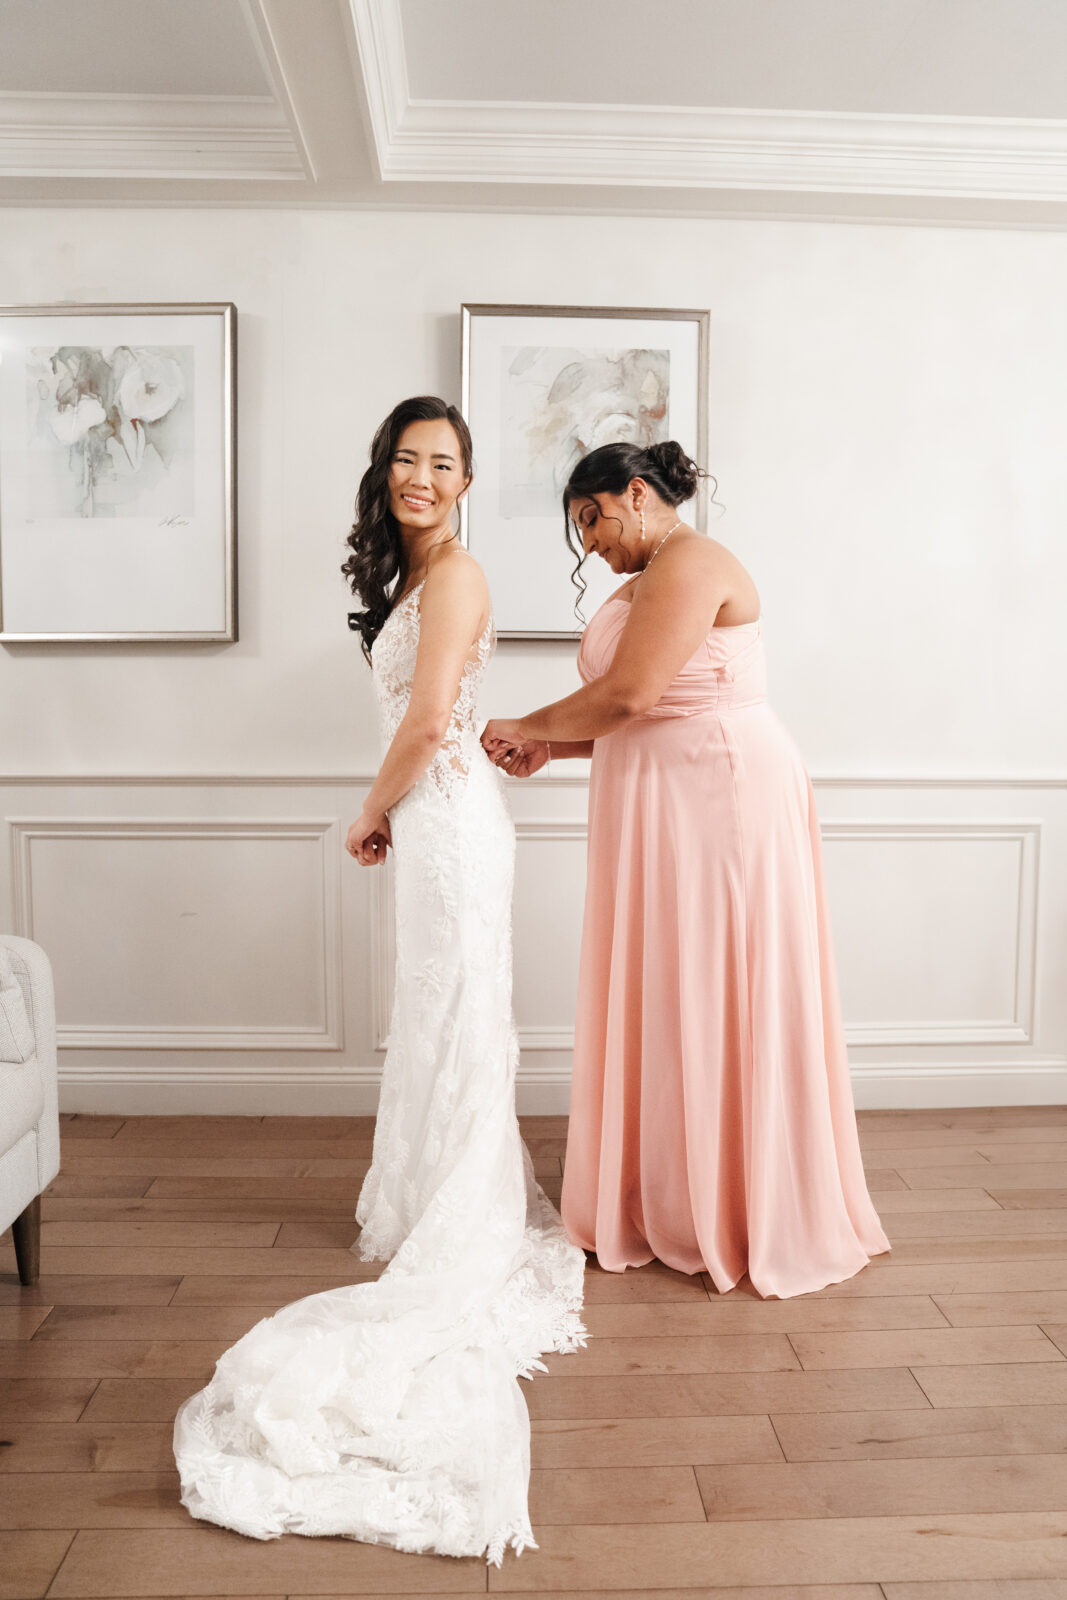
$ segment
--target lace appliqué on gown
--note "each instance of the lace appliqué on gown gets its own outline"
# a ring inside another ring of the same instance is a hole
[[[514,1113],[514,1086],[519,1047],[511,1006],[511,909],[515,838],[501,775],[481,750],[476,731],[477,693],[496,640],[491,620],[463,666],[447,735],[427,771],[390,813],[396,910],[395,996],[370,1168],[357,1203],[359,1255],[389,1261],[380,1278],[308,1297],[261,1321],[220,1359],[210,1385],[182,1404],[173,1436],[185,1504],[194,1516],[258,1537],[340,1534],[401,1549],[463,1556],[482,1553],[499,1566],[505,1549],[534,1545],[528,1514],[529,1418],[518,1379],[545,1370],[540,1355],[586,1343],[580,1316],[585,1258],[536,1182]],[[393,609],[371,652],[384,748],[391,741],[408,704],[418,643],[418,586]]]

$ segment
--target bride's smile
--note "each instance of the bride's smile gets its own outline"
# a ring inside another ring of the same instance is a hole
[[[422,571],[429,547],[443,538],[452,539],[454,512],[470,481],[457,452],[454,432],[447,421],[420,419],[409,424],[401,435],[389,466],[388,487],[390,510],[398,525],[408,553],[409,570]]]

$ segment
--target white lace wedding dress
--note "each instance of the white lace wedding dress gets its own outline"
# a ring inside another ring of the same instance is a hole
[[[476,696],[495,642],[491,619],[464,667],[447,736],[428,770],[389,814],[394,851],[397,952],[395,998],[371,1163],[356,1210],[362,1259],[389,1259],[381,1277],[304,1298],[260,1322],[222,1356],[208,1385],[181,1405],[173,1430],[182,1501],[193,1515],[264,1540],[282,1534],[341,1535],[415,1552],[482,1554],[499,1566],[505,1549],[534,1545],[528,1514],[529,1420],[518,1378],[543,1369],[539,1354],[585,1344],[580,1317],[585,1253],[568,1241],[557,1213],[536,1183],[513,1109],[518,1046],[511,1005],[511,907],[515,838],[500,773],[480,748],[475,725]],[[408,702],[418,640],[420,583],[393,609],[373,647],[373,671],[384,743],[391,741]]]

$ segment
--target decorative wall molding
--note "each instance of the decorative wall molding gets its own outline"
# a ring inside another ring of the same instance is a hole
[[[322,895],[322,1011],[320,1025],[312,1028],[271,1025],[266,1027],[213,1026],[147,1027],[119,1023],[104,1027],[66,1023],[57,1027],[57,1043],[61,1049],[160,1051],[339,1051],[343,1050],[342,970],[339,869],[340,855],[339,830],[336,819],[207,819],[8,817],[12,846],[14,927],[17,934],[34,939],[33,844],[38,841],[63,839],[144,840],[306,840],[317,844]],[[128,1069],[137,1080],[167,1066],[139,1060]],[[205,1074],[214,1075],[215,1068],[204,1067]],[[114,1077],[116,1068],[108,1067],[108,1077]]]
[[[120,1077],[117,1070],[78,1071],[65,1067],[60,1071],[60,1106],[65,1111],[134,1114],[182,1114],[375,1115],[378,1103],[379,1074],[353,1069],[242,1073],[203,1071],[195,1077],[175,1071],[155,1072],[148,1078],[132,1072]],[[1024,1063],[959,1063],[949,1069],[933,1063],[899,1063],[868,1071],[852,1067],[852,1090],[856,1108],[911,1109],[963,1106],[1034,1106],[1067,1103],[1067,1058],[1058,1058]],[[519,1115],[566,1115],[570,1105],[569,1075],[561,1068],[520,1078],[515,1092]]]
[[[985,1019],[962,1018],[935,1022],[921,1018],[898,1022],[871,1020],[845,1023],[846,1043],[851,1047],[918,1045],[1030,1044],[1033,1040],[1036,974],[1039,849],[1041,826],[1040,820],[871,819],[821,822],[821,835],[827,846],[837,840],[914,842],[918,840],[1016,842],[1020,848],[1012,1014],[1008,1017]],[[387,1051],[391,993],[390,970],[396,954],[392,867],[390,863],[373,875],[372,1005],[375,1052]],[[517,841],[585,840],[588,832],[585,819],[518,820],[515,825]],[[519,1027],[520,1044],[524,1051],[572,1053],[574,1041],[573,1027]],[[569,1081],[569,1071],[557,1080],[554,1068],[524,1069],[526,1081]]]
[[[294,1086],[346,1085],[379,1087],[382,1066],[339,1065],[335,1068],[295,1068],[285,1062],[262,1062],[246,1067],[235,1061],[223,1068],[196,1062],[178,1067],[163,1061],[149,1061],[140,1066],[136,1063],[100,1066],[89,1062],[66,1065],[60,1074],[64,1081],[82,1083],[225,1084],[229,1085]],[[969,1081],[1060,1082],[1067,1098],[1067,1056],[1013,1061],[976,1060],[946,1064],[939,1061],[908,1061],[850,1064],[850,1074],[854,1085],[878,1082],[962,1084]],[[521,1083],[570,1088],[570,1065],[547,1063],[523,1069]]]
[[[399,0],[349,0],[380,174],[384,182],[506,183],[817,192],[1060,201],[1067,198],[1067,120],[926,116],[522,102],[412,100],[409,92]]]
[[[1067,789],[1067,775],[1045,774],[943,774],[931,773],[839,774],[827,773],[820,775],[812,774],[813,787],[819,788],[866,789],[870,788],[967,789]]]
[[[300,180],[306,178],[305,163],[281,106],[268,96],[155,96],[37,93],[0,91],[0,176],[35,177]]]
[[[1016,842],[1019,846],[1016,910],[1013,1003],[1010,1017],[990,1020],[960,1019],[934,1023],[923,1019],[894,1023],[872,1020],[847,1024],[846,1041],[853,1046],[919,1044],[950,1045],[984,1043],[1032,1043],[1034,1029],[1039,857],[1041,826],[1040,820],[888,820],[865,819],[853,821],[821,821],[820,830],[824,843],[849,840],[914,842],[918,840]]]
[[[908,1061],[878,1065],[850,1064],[850,1075],[856,1109],[911,1109],[960,1107],[1037,1106],[1067,1103],[1067,1056],[1011,1062],[971,1061],[950,1064]]]
[[[0,861],[0,901],[10,875],[9,925],[33,935],[33,867],[38,866],[38,912],[62,915],[58,856],[33,857],[32,831],[77,838],[133,830],[184,839],[192,852],[205,833],[312,833],[320,842],[306,864],[317,875],[317,849],[324,851],[326,968],[314,952],[316,978],[325,969],[329,1002],[280,1013],[282,1020],[313,1023],[301,1038],[282,1029],[134,1029],[120,1008],[92,1012],[93,1027],[62,1030],[61,1076],[65,1110],[164,1110],[374,1112],[387,1036],[392,930],[391,867],[345,875],[339,837],[328,835],[372,781],[373,769],[364,773],[23,774],[1,782],[13,846]],[[976,949],[995,961],[998,1015],[985,1019],[968,1000],[949,1021],[924,1019],[922,1002],[894,1002],[892,1023],[875,1016],[879,988],[874,973],[865,1019],[847,1027],[853,1095],[858,1106],[1036,1104],[1067,1100],[1067,1062],[1062,1053],[1063,1018],[1049,942],[1061,916],[1066,779],[1050,774],[827,773],[815,779],[826,849],[858,839],[882,853],[870,870],[893,873],[894,850],[918,839],[980,841],[975,871],[982,872],[981,841],[1018,852],[1018,894],[1014,866],[996,853],[995,922],[975,926]],[[574,762],[572,774],[505,781],[524,853],[530,843],[573,852],[586,835],[587,766]],[[568,1106],[572,1033],[552,1012],[552,984],[537,980],[536,1014],[522,1030],[518,1102],[524,1112],[564,1113]],[[516,964],[538,958],[551,925],[533,894],[516,928]],[[296,893],[303,922],[317,929],[317,908],[309,917],[302,852],[287,867],[286,906]],[[542,857],[522,854],[523,893],[539,881]],[[952,893],[962,868],[948,862],[934,894]],[[948,905],[945,913],[966,947],[968,923]],[[566,898],[568,924],[580,911],[579,885]],[[348,1047],[341,1049],[341,1003],[346,1004]],[[968,955],[954,935],[952,954],[966,965]],[[850,902],[842,936],[863,905]],[[130,877],[120,848],[117,869],[128,888]],[[564,869],[548,855],[559,893]],[[226,1020],[257,1020],[246,1006]],[[883,931],[890,942],[902,931],[896,923]],[[109,868],[96,857],[93,881]],[[188,1014],[209,1024],[212,1011]],[[347,960],[342,970],[340,916]]]
[[[1060,1077],[1067,1092],[1067,1056],[1050,1056],[997,1061],[986,1058],[948,1063],[941,1061],[905,1060],[894,1062],[864,1062],[852,1064],[850,1070],[854,1081],[871,1081],[884,1078],[902,1082],[911,1079],[944,1081],[989,1080],[1005,1077],[1021,1080]]]
[[[238,773],[234,772],[130,773],[0,773],[0,790],[6,786],[109,787],[268,787],[315,788],[371,787],[377,770],[361,772],[329,773]],[[1067,774],[980,774],[923,772],[917,773],[812,773],[813,787],[865,790],[871,788],[940,789],[1067,789]],[[509,791],[520,794],[543,788],[588,788],[588,763],[584,762],[571,773],[545,776],[543,772],[527,779],[504,778]]]

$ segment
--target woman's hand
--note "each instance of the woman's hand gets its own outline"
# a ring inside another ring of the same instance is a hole
[[[360,816],[349,828],[345,845],[346,850],[362,865],[384,864],[388,847],[392,842],[388,817],[383,814],[377,817],[361,812]]]
[[[482,747],[493,763],[514,777],[529,777],[545,765],[549,758],[548,741],[523,739],[516,720],[492,719],[486,726],[481,736]]]

